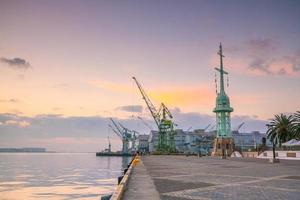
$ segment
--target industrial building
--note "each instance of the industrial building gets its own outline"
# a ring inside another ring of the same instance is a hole
[[[197,129],[193,131],[185,131],[181,129],[175,129],[175,145],[177,152],[184,153],[189,153],[196,154],[200,153],[202,155],[210,155],[213,148],[213,142],[217,131],[214,130],[206,132],[205,129]],[[231,132],[235,143],[235,148],[242,151],[247,151],[250,149],[257,149],[260,145],[264,144],[269,147],[273,144],[267,139],[266,134],[262,133],[258,131],[246,132],[244,133],[237,130]],[[158,139],[158,131],[154,130],[151,130],[149,135],[141,135],[138,142],[143,144],[139,146],[144,146],[147,148],[142,148],[146,151],[152,152],[157,151]],[[148,136],[148,141],[146,141],[146,136]]]
[[[211,132],[204,132],[204,129],[200,129],[192,131],[184,131],[181,129],[176,129],[175,132],[175,143],[176,151],[182,153],[196,153],[207,154],[211,151],[213,138],[214,138],[214,134]],[[158,140],[158,131],[152,130],[149,135],[149,152],[153,152],[157,150]]]
[[[142,153],[146,153],[149,152],[149,144],[148,139],[149,141],[149,135],[143,134],[145,135],[138,135],[138,151]]]
[[[271,147],[272,145],[271,141],[268,138],[267,140],[267,135],[258,131],[254,131],[246,133],[239,132],[237,131],[233,131],[232,133],[235,143],[235,148],[241,151],[247,151],[253,149],[257,149],[259,146],[264,144],[266,146]]]

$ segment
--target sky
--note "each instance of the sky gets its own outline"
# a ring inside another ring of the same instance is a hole
[[[300,2],[296,0],[277,1],[259,0],[248,1],[156,0],[83,1],[73,0],[54,1],[38,0],[19,1],[11,0],[0,0],[0,147],[45,147],[49,150],[60,151],[97,151],[107,147],[107,135],[111,138],[113,150],[121,149],[121,141],[108,127],[109,117],[115,118],[131,129],[135,129],[142,133],[148,133],[149,129],[136,117],[141,116],[155,129],[155,125],[131,76],[135,76],[142,85],[153,102],[157,107],[162,101],[170,109],[179,128],[186,130],[190,127],[197,129],[215,123],[215,116],[213,112],[216,97],[215,72],[214,68],[219,66],[219,59],[217,54],[219,43],[223,44],[225,70],[229,72],[226,90],[234,110],[232,114],[232,130],[245,121],[244,131],[265,131],[267,121],[277,113],[292,113],[300,109],[300,24]]]

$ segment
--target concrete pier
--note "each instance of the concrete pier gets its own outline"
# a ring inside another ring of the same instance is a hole
[[[144,156],[142,162],[133,171],[130,177],[123,199],[149,199],[178,200],[197,199],[201,200],[218,199],[238,199],[253,199],[257,200],[280,199],[298,200],[300,196],[300,161],[283,160],[279,163],[274,164],[270,164],[267,160],[250,158],[244,159],[231,158],[224,160],[216,158],[206,157],[199,158],[195,156],[185,157],[187,156]]]
[[[124,200],[140,199],[141,200],[158,200],[160,199],[159,194],[156,189],[152,179],[148,173],[146,168],[143,163],[143,161],[141,161],[133,170],[131,175],[129,179],[128,186],[124,194],[123,199]]]

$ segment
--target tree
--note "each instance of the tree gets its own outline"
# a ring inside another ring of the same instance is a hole
[[[294,113],[293,117],[294,123],[294,138],[299,140],[300,138],[300,111],[296,111],[298,112]]]
[[[295,128],[294,127],[294,122],[295,120],[293,116],[291,115],[279,114],[281,115],[275,115],[275,119],[271,119],[270,123],[266,125],[268,129],[267,130],[267,136],[271,141],[273,145],[273,159],[275,159],[275,148],[279,143],[279,147],[281,147],[281,144],[293,138]]]

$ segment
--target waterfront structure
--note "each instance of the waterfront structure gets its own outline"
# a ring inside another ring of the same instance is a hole
[[[142,153],[146,153],[149,152],[149,144],[148,139],[149,141],[149,135],[143,134],[144,135],[139,135],[138,138],[138,151]]]
[[[264,133],[260,133],[259,131],[245,132],[245,133],[237,131],[233,131],[232,134],[234,141],[236,150],[242,151],[257,150],[261,146],[272,147],[272,144],[270,140],[268,139],[266,134]]]
[[[159,138],[158,135],[159,135],[158,131],[154,130],[151,130],[150,132],[148,141],[149,145],[149,152],[153,152],[157,150],[157,148],[159,141],[158,143]]]
[[[230,103],[229,98],[225,92],[224,85],[224,74],[228,74],[228,72],[224,71],[223,62],[223,57],[224,57],[222,49],[222,44],[220,44],[219,49],[218,55],[220,56],[220,68],[215,68],[220,74],[220,88],[218,93],[217,91],[216,106],[213,111],[214,112],[216,113],[216,118],[217,134],[214,143],[214,149],[212,153],[213,156],[219,156],[223,157],[230,156],[231,154],[234,150],[234,140],[232,136],[231,130],[231,126],[230,113],[234,111],[232,107],[230,107]]]
[[[156,109],[140,83],[139,83],[135,77],[132,77],[136,84],[147,106],[147,107],[151,114],[157,126],[158,130],[158,140],[157,151],[170,153],[171,152],[176,152],[175,145],[175,137],[174,124],[172,120],[173,117],[171,113],[164,103],[161,103],[159,109]]]
[[[204,129],[199,129],[192,131],[184,131],[181,129],[176,129],[175,132],[175,138],[174,136],[176,152],[181,153],[191,153],[196,154],[200,153],[201,154],[206,155],[210,153],[212,149],[212,145],[214,136],[211,132],[205,132]],[[148,143],[149,141],[149,152],[152,152],[157,151],[159,142],[159,135],[158,131],[152,130],[150,131]]]
[[[104,152],[111,153],[111,145],[110,140],[108,135],[108,148],[104,150]]]
[[[197,154],[204,155],[209,155],[212,151],[214,138],[215,138],[214,134],[213,133],[215,132],[205,132],[205,129],[197,129],[192,132],[189,132],[187,135],[186,139],[187,149],[187,153]]]
[[[133,130],[131,130],[127,128],[119,122],[117,124],[111,117],[110,120],[111,121],[113,125],[112,127],[109,123],[109,126],[122,141],[122,153],[126,153],[124,154],[131,153],[135,153],[137,149],[137,144],[135,143],[139,140],[137,139],[139,134],[137,131]]]
[[[159,146],[160,142],[160,132],[155,130],[151,130],[150,132],[148,141],[149,145],[149,152],[161,151],[160,150]],[[177,152],[179,152],[181,151],[179,150],[184,148],[185,138],[185,133],[180,130],[176,129],[178,130],[174,130],[174,144],[175,142],[174,148],[175,148]]]
[[[193,131],[184,131],[181,129],[176,129],[175,142],[175,147],[177,152],[182,153],[200,154],[205,155],[209,155],[213,152],[214,142],[217,134],[216,130],[208,131],[207,132],[203,129],[196,129]],[[271,147],[272,145],[269,139],[266,138],[266,134],[258,131],[246,132],[232,131],[232,135],[236,149],[242,151],[247,151],[257,149],[264,144],[267,147]],[[158,131],[152,130],[148,136],[148,144],[149,152],[153,152],[157,150],[158,142]]]
[[[114,127],[109,124],[109,126],[113,131],[122,141],[122,153],[127,154],[129,153],[129,141],[131,137],[131,135],[128,131],[128,129],[125,129],[119,126],[120,124],[118,125],[111,117],[110,119],[111,121],[114,126]]]

